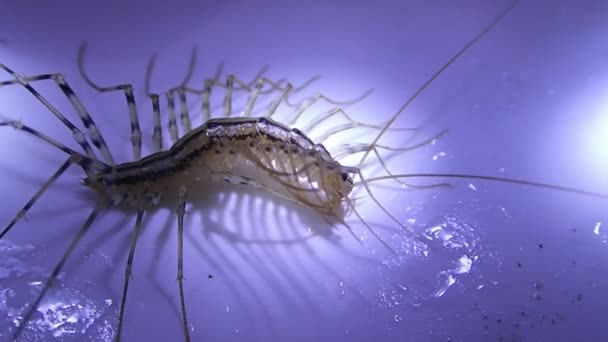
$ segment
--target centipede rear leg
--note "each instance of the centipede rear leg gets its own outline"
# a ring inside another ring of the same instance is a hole
[[[114,165],[114,160],[102,135],[93,120],[63,76],[62,74],[47,74],[25,77],[18,74],[5,65],[0,63],[0,68],[10,74],[14,79],[0,82],[0,87],[11,85],[21,85],[49,110],[49,111],[71,131],[73,139],[81,146],[87,157],[97,161],[97,159],[84,133],[68,119],[40,93],[32,87],[31,82],[47,80],[51,80],[55,82],[76,110],[91,139],[93,144],[103,155],[107,164]]]
[[[139,122],[139,118],[135,98],[133,92],[133,86],[128,83],[111,86],[103,87],[92,81],[91,79],[85,71],[84,64],[84,60],[87,47],[86,42],[83,42],[79,48],[78,57],[78,65],[79,71],[86,83],[98,92],[106,92],[121,91],[124,93],[129,112],[131,135],[132,152],[134,160],[141,160],[142,142],[142,136]]]
[[[128,291],[129,281],[131,277],[135,250],[138,239],[141,226],[141,223],[144,211],[141,207],[137,212],[136,222],[131,236],[131,240],[129,250],[125,271],[125,278],[123,284],[123,288],[119,313],[116,336],[116,341],[120,341],[122,332],[122,328],[124,320],[124,314],[125,310]]]
[[[108,204],[108,203],[97,202],[94,208],[84,222],[76,235],[72,240],[60,260],[53,269],[50,275],[45,282],[41,292],[38,295],[35,301],[30,305],[25,314],[21,319],[16,330],[13,334],[13,340],[17,340],[21,335],[27,324],[31,319],[34,311],[40,304],[47,292],[51,289],[69,258],[85,235],[89,230],[96,219],[102,211]]]

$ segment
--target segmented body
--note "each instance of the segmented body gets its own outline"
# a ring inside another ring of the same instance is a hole
[[[185,188],[194,189],[210,177],[219,178],[229,182],[258,187],[330,215],[336,215],[352,188],[352,179],[348,172],[353,173],[357,169],[343,166],[332,158],[322,144],[317,144],[297,129],[292,129],[271,119],[263,118],[228,118],[212,119],[185,135],[168,150],[153,154],[139,161],[108,167],[85,180],[85,184],[95,189],[117,203],[135,203],[142,198],[151,205],[175,189]]]

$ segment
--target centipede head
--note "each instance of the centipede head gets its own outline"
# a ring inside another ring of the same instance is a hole
[[[353,188],[354,184],[351,174],[354,171],[347,167],[340,166],[324,174],[324,181],[322,182],[326,187],[325,192],[329,200],[331,210],[337,217],[341,217],[345,214],[343,206],[344,201],[347,200]]]

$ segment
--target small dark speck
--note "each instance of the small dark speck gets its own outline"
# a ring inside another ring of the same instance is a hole
[[[521,262],[517,262],[516,265],[518,268],[522,268],[522,266],[523,266]]]
[[[520,327],[520,324],[519,323],[515,323],[515,327],[518,328]]]
[[[578,295],[577,293],[576,300],[576,301],[581,302],[583,298],[583,294],[579,293]]]
[[[525,311],[521,311],[520,314],[522,316],[527,316],[527,313]]]
[[[539,242],[538,247],[540,249],[544,248],[544,246],[541,242],[540,244]]]
[[[502,319],[500,318],[499,318],[495,321],[500,324],[501,322],[502,324]]]
[[[214,276],[211,274],[209,274],[208,277],[210,279],[212,279]]]
[[[541,294],[536,294],[535,297],[535,299],[540,300],[542,299],[540,295]]]

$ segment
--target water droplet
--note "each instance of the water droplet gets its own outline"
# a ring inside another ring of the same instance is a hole
[[[227,304],[225,308],[227,313],[228,312],[230,311],[230,308]]]
[[[474,184],[470,183],[469,182],[468,186],[471,190],[476,191],[477,191],[477,189]]]
[[[394,315],[394,321],[397,322],[401,321],[401,320],[404,318],[399,315]]]
[[[440,158],[447,156],[445,152],[440,152],[436,154],[431,158],[436,161],[437,160]]]
[[[112,305],[112,301],[113,303],[112,299],[106,299],[105,302],[108,306]]]
[[[594,227],[593,233],[596,235],[599,235],[600,233],[600,229],[602,225],[602,222],[597,222]]]
[[[453,271],[453,273],[458,274],[468,273],[471,270],[473,261],[466,255],[464,255],[458,259],[456,268]]]
[[[452,275],[446,272],[441,272],[439,275],[445,279],[441,280],[439,285],[437,289],[432,295],[434,297],[440,297],[444,295],[448,288],[454,284],[455,284],[456,280]]]

